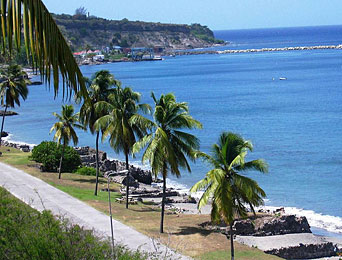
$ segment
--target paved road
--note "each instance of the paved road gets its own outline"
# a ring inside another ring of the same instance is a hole
[[[89,229],[93,229],[99,234],[106,236],[110,236],[110,222],[108,216],[79,200],[61,191],[39,179],[6,164],[0,162],[0,185],[6,189],[18,198],[37,210],[41,211],[45,209],[51,210],[53,214],[65,216],[73,222],[81,225]],[[113,220],[115,241],[125,245],[134,250],[138,249],[155,254],[156,250],[151,239],[128,226],[123,224],[119,221]],[[159,245],[157,251],[164,255],[166,254],[170,257],[167,259],[191,259],[173,252],[164,245]]]

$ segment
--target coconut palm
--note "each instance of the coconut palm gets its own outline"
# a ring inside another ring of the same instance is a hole
[[[193,153],[194,149],[198,149],[199,145],[199,140],[193,135],[180,130],[185,129],[202,128],[201,123],[190,116],[187,103],[183,102],[177,102],[175,96],[171,93],[162,96],[157,100],[153,92],[152,93],[152,97],[155,103],[154,118],[154,131],[145,137],[134,145],[134,152],[138,151],[143,147],[147,146],[142,156],[142,162],[149,161],[152,171],[155,176],[161,174],[163,181],[163,191],[161,217],[160,228],[160,233],[163,233],[165,204],[166,186],[166,179],[169,172],[177,177],[181,176],[180,168],[185,169],[191,173],[191,169],[186,157],[193,161],[194,158]]]
[[[80,110],[80,120],[85,126],[89,127],[91,133],[94,134],[96,133],[96,171],[95,196],[97,196],[98,187],[99,165],[98,150],[99,142],[99,138],[101,129],[95,127],[95,123],[98,119],[106,114],[106,110],[104,108],[95,110],[96,102],[104,101],[108,101],[108,97],[114,90],[113,86],[118,86],[122,83],[115,79],[113,75],[106,70],[102,70],[97,72],[93,76],[91,81],[86,79],[88,94],[89,98],[84,100]]]
[[[8,106],[13,108],[17,105],[20,106],[20,99],[21,97],[24,101],[27,97],[28,93],[27,84],[31,83],[27,78],[27,74],[22,69],[19,65],[10,65],[0,70],[0,94],[1,104],[5,109],[3,115],[0,136],[0,147],[1,145],[1,141],[4,124],[5,116]]]
[[[59,179],[61,178],[61,174],[62,162],[65,148],[68,144],[72,140],[75,146],[78,142],[78,138],[74,128],[85,129],[82,125],[78,123],[79,117],[79,113],[74,114],[74,107],[71,105],[62,105],[62,111],[61,115],[54,113],[53,114],[59,121],[54,124],[50,130],[50,133],[56,131],[52,140],[57,141],[58,145],[63,145],[60,159],[59,170]]]
[[[0,36],[3,47],[3,53],[7,46],[11,53],[15,44],[17,49],[20,48],[22,39],[24,40],[27,57],[31,57],[32,65],[39,68],[40,75],[49,83],[53,78],[55,95],[57,95],[59,87],[59,72],[62,77],[63,87],[63,95],[69,95],[72,89],[76,92],[80,91],[86,96],[86,89],[82,74],[65,39],[60,31],[53,18],[41,0],[0,0],[0,27],[1,31]]]
[[[220,136],[218,144],[213,144],[210,156],[202,152],[195,152],[195,158],[202,158],[214,168],[207,173],[205,178],[198,182],[191,188],[190,192],[196,192],[200,190],[205,190],[197,205],[199,209],[206,204],[212,199],[212,203],[211,218],[213,223],[219,223],[222,219],[230,228],[231,252],[231,259],[234,259],[233,226],[235,219],[239,217],[243,218],[247,217],[248,205],[255,215],[254,207],[262,205],[266,194],[255,181],[241,173],[250,170],[254,170],[265,173],[269,170],[265,161],[261,159],[245,162],[245,158],[248,151],[252,151],[253,147],[251,142],[245,140],[239,135],[229,132],[223,132]]]
[[[109,112],[109,114],[100,118],[96,124],[101,128],[105,128],[103,135],[103,139],[109,136],[110,145],[117,153],[123,151],[125,155],[126,168],[128,171],[126,180],[126,208],[128,208],[129,182],[130,173],[129,172],[129,155],[132,151],[133,146],[136,142],[136,138],[141,138],[147,134],[147,130],[152,126],[152,122],[140,114],[139,112],[145,113],[150,113],[151,107],[146,104],[137,104],[140,100],[140,93],[134,91],[128,87],[122,88],[119,86],[115,89],[113,94],[109,96],[109,103],[99,102],[97,108],[106,106]]]

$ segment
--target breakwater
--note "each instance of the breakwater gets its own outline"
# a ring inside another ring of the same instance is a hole
[[[247,53],[252,53],[269,52],[290,51],[297,51],[312,50],[333,49],[342,49],[342,44],[338,44],[340,45],[327,45],[311,46],[289,47],[271,48],[249,49],[244,49],[236,50],[230,49],[221,51],[213,50],[201,50],[191,51],[187,50],[168,53],[168,55],[190,55],[211,54],[226,54]]]

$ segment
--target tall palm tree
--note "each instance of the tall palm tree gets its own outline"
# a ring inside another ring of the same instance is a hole
[[[86,89],[82,74],[65,39],[59,29],[53,18],[41,0],[0,0],[0,27],[1,31],[0,36],[0,40],[3,46],[2,50],[6,52],[6,46],[12,52],[13,47],[20,48],[22,39],[24,39],[25,47],[28,59],[31,57],[32,64],[35,68],[39,68],[40,75],[49,83],[53,78],[55,95],[57,95],[59,87],[59,72],[62,77],[63,87],[63,96],[71,94],[71,90],[77,92],[81,91],[83,95],[86,95]]]
[[[57,141],[58,145],[63,144],[59,167],[59,179],[61,178],[61,174],[62,162],[65,148],[68,144],[72,140],[75,146],[78,142],[78,138],[74,128],[85,129],[82,125],[78,123],[79,117],[79,113],[74,114],[74,107],[71,105],[62,105],[62,111],[61,115],[54,113],[53,114],[59,121],[54,124],[50,130],[50,133],[55,131],[54,137],[54,141]]]
[[[162,96],[157,100],[153,92],[152,91],[152,97],[155,103],[154,118],[154,131],[145,137],[134,145],[134,152],[138,151],[147,145],[142,157],[142,162],[149,161],[154,175],[161,174],[163,179],[163,191],[161,217],[160,228],[160,233],[163,233],[165,204],[166,186],[166,179],[169,172],[179,177],[181,176],[180,168],[185,169],[191,173],[191,169],[186,157],[192,160],[194,159],[193,153],[194,149],[198,149],[199,145],[199,140],[193,135],[180,130],[185,129],[202,128],[201,123],[190,116],[187,103],[183,102],[177,102],[175,96],[171,93]]]
[[[20,99],[21,97],[24,101],[27,97],[28,93],[27,84],[31,83],[27,78],[27,74],[22,69],[19,65],[9,65],[9,66],[0,70],[0,93],[1,105],[5,107],[2,120],[0,139],[0,147],[1,145],[1,141],[4,124],[5,116],[8,107],[14,108],[16,103],[16,105],[20,106]]]
[[[263,200],[266,196],[265,192],[260,188],[256,181],[239,173],[249,170],[254,170],[265,173],[269,170],[265,161],[261,159],[245,162],[245,158],[248,151],[252,151],[253,147],[251,142],[245,140],[239,135],[229,132],[223,132],[220,136],[218,144],[213,144],[210,156],[202,152],[196,152],[194,157],[201,158],[208,163],[214,168],[207,173],[205,178],[195,184],[190,191],[195,192],[201,190],[205,190],[198,204],[198,209],[207,204],[212,197],[212,203],[211,218],[214,223],[218,223],[223,219],[226,224],[230,226],[231,254],[231,259],[234,260],[233,226],[235,219],[239,217],[246,218],[248,211],[247,204],[255,215],[254,207],[259,206],[263,204]]]
[[[118,86],[122,83],[115,79],[113,75],[106,70],[101,70],[94,74],[91,81],[86,80],[88,87],[87,85],[88,94],[89,98],[84,100],[80,110],[80,120],[85,126],[89,127],[90,131],[92,134],[96,133],[96,177],[95,190],[94,194],[97,196],[98,187],[99,165],[98,151],[99,141],[99,137],[101,129],[95,127],[95,123],[98,119],[106,114],[105,108],[99,109],[95,109],[96,104],[101,101],[108,101],[108,96],[115,91],[114,90],[113,86]]]
[[[105,106],[108,108],[109,114],[102,117],[98,120],[97,125],[102,128],[105,128],[103,135],[103,138],[109,137],[110,144],[116,152],[124,152],[127,172],[126,191],[126,208],[128,208],[129,182],[130,173],[129,172],[129,155],[132,151],[133,146],[136,142],[137,137],[142,138],[147,134],[147,130],[151,128],[152,122],[140,114],[138,112],[146,113],[150,113],[151,107],[146,104],[137,104],[140,100],[140,93],[134,91],[128,87],[122,88],[119,86],[115,89],[113,94],[109,96],[109,103],[102,102],[104,103],[99,102],[98,108]]]

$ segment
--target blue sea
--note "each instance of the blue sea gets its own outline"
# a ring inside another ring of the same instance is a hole
[[[142,101],[152,104],[150,94],[153,90],[158,97],[161,93],[173,92],[179,101],[185,101],[189,103],[191,115],[203,123],[203,130],[192,131],[201,139],[201,150],[208,152],[211,145],[217,141],[219,134],[223,131],[233,131],[252,141],[254,145],[254,151],[248,155],[249,159],[263,158],[269,163],[269,174],[265,175],[249,171],[248,176],[256,179],[267,194],[266,205],[278,207],[284,206],[288,212],[307,216],[316,233],[323,234],[342,234],[342,157],[341,153],[342,137],[342,50],[335,50],[323,50],[251,53],[165,57],[163,61],[114,63],[95,66],[85,66],[81,68],[84,75],[89,77],[98,70],[107,69],[126,86],[131,86],[134,90],[142,93]],[[342,26],[314,27],[221,31],[215,32],[216,37],[229,41],[229,45],[216,49],[241,49],[275,47],[328,45],[337,45],[342,43]],[[60,111],[62,102],[61,96],[54,100],[53,92],[44,86],[30,86],[28,99],[16,110],[20,115],[6,118],[5,131],[10,131],[12,140],[33,144],[52,139],[49,131],[56,118],[51,113]],[[169,183],[187,189],[203,177],[209,168],[201,162],[192,165],[192,173],[183,172],[181,178],[177,179],[171,176]],[[88,133],[79,132],[80,145],[94,146],[95,137]],[[123,154],[115,154],[106,141],[99,147],[113,157],[123,159]],[[140,158],[134,158],[134,162],[140,165]],[[278,80],[285,76],[288,80]]]

